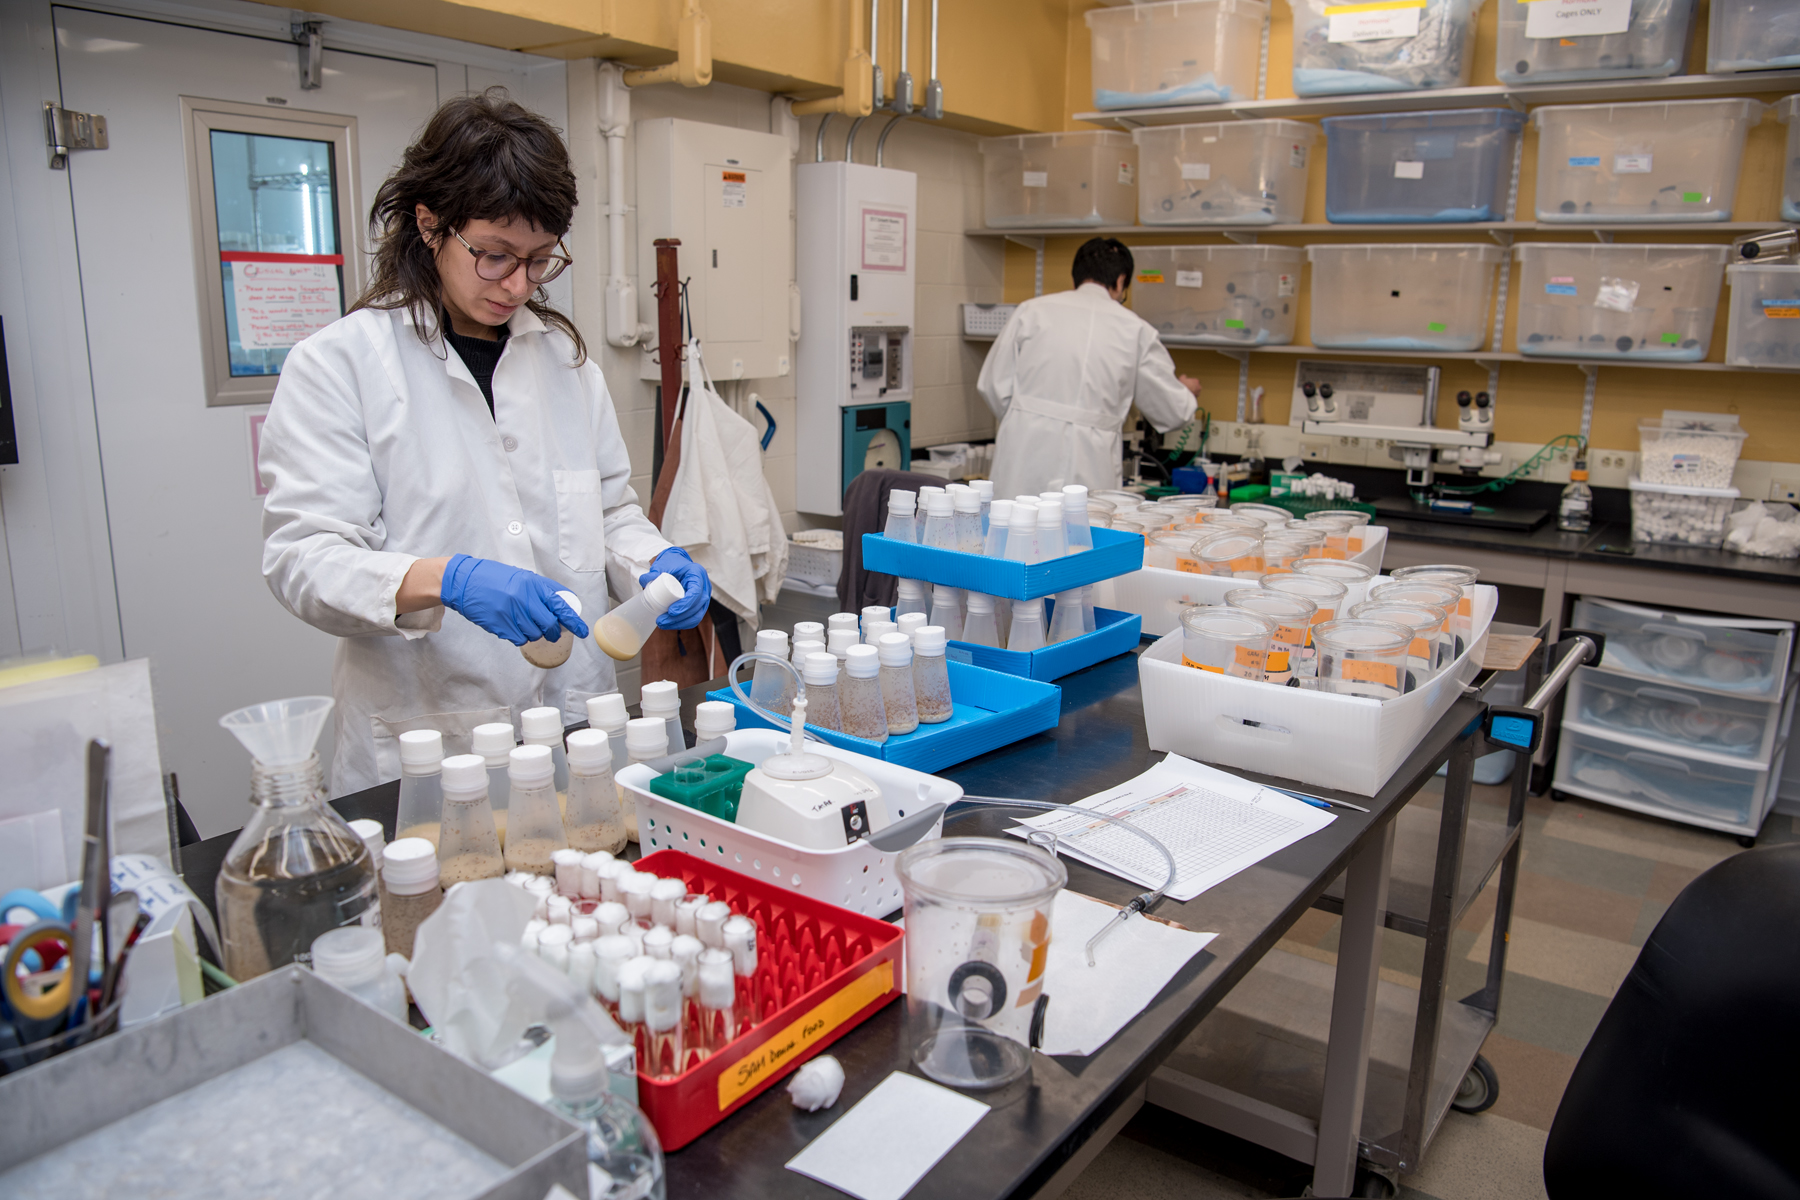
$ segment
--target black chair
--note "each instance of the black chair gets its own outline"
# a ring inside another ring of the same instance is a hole
[[[1549,1134],[1544,1157],[1544,1180],[1552,1200],[1585,1200],[1603,1196],[1800,1200],[1800,1107],[1791,1088],[1800,1077],[1800,844],[1744,852],[1709,869],[1682,892],[1654,930],[1577,1064]]]

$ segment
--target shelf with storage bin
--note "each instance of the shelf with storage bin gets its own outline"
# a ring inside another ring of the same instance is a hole
[[[1229,236],[1264,234],[1284,235],[1327,234],[1358,235],[1383,232],[1414,232],[1423,234],[1502,233],[1610,234],[1631,233],[1719,233],[1735,235],[1767,232],[1791,227],[1792,222],[1690,222],[1577,224],[1503,221],[1458,223],[1390,222],[1359,224],[1318,223],[1254,225],[1217,225],[1205,224],[1105,226],[1037,226],[1026,228],[966,228],[965,237],[1026,237],[1147,236],[1213,234]]]
[[[1172,349],[1217,351],[1231,357],[1249,353],[1317,357],[1387,358],[1436,361],[1466,361],[1480,364],[1525,363],[1569,366],[1581,369],[1629,369],[1749,372],[1764,369],[1738,366],[1717,362],[1639,361],[1619,359],[1587,359],[1575,357],[1527,356],[1511,352],[1487,351],[1443,351],[1323,348],[1303,344],[1230,346],[1216,343],[1185,342],[1175,338],[1162,338],[1164,345]],[[982,343],[995,341],[994,335],[965,335],[963,340]]]

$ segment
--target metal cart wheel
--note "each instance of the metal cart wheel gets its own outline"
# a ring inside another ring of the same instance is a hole
[[[1495,1070],[1484,1056],[1477,1055],[1459,1086],[1451,1105],[1457,1111],[1473,1114],[1485,1111],[1497,1101],[1499,1093],[1499,1082]]]
[[[1552,788],[1549,794],[1552,800],[1556,802],[1566,802],[1568,798],[1568,794],[1560,790]]]
[[[1738,835],[1736,839],[1739,845],[1746,849],[1754,848],[1757,843],[1757,837],[1754,835]]]
[[[1397,1184],[1383,1173],[1365,1166],[1359,1166],[1356,1172],[1356,1176],[1351,1196],[1360,1200],[1391,1200],[1398,1195]]]

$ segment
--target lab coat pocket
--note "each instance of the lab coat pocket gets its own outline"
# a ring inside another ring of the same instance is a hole
[[[596,572],[605,570],[604,505],[602,494],[603,474],[597,470],[555,470],[554,476],[557,498],[559,556],[564,565],[574,571]]]

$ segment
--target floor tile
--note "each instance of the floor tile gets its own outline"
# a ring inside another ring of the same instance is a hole
[[[1341,920],[1337,915],[1318,909],[1310,909],[1284,934],[1284,939],[1309,945],[1320,946],[1327,935],[1332,935]]]
[[[1668,904],[1659,901],[1646,900],[1643,904],[1637,921],[1629,939],[1630,944],[1641,949],[1654,929],[1668,909]]]
[[[1563,1053],[1524,1041],[1510,1038],[1496,1032],[1489,1034],[1482,1051],[1499,1079],[1499,1098],[1488,1112],[1547,1132],[1577,1060],[1577,1055]]]
[[[1578,1056],[1585,1048],[1611,999],[1510,972],[1504,982],[1495,1032],[1503,1036],[1530,1043],[1571,1056]]]
[[[1132,1138],[1116,1137],[1062,1195],[1067,1200],[1219,1200],[1270,1196],[1266,1192],[1189,1162]]]
[[[1638,949],[1622,942],[1609,940],[1514,916],[1506,961],[1508,974],[1522,974],[1610,999],[1635,961]],[[1489,941],[1478,933],[1476,943],[1467,956],[1471,961],[1487,962]]]
[[[1583,806],[1569,800],[1562,811],[1551,816],[1543,830],[1548,837],[1676,865],[1704,869],[1741,850],[1731,836],[1619,811],[1601,811],[1598,806]]]
[[[1545,1200],[1541,1165],[1546,1132],[1491,1112],[1473,1115],[1452,1112],[1447,1115],[1430,1147],[1421,1170],[1402,1179],[1407,1186],[1443,1200]]]
[[[1656,863],[1634,854],[1617,852],[1558,838],[1532,834],[1528,829],[1524,839],[1522,866],[1530,871],[1633,896],[1645,896]]]
[[[1645,893],[1647,898],[1666,905],[1674,900],[1684,888],[1706,869],[1661,862],[1654,864]]]
[[[1513,909],[1515,919],[1524,918],[1615,941],[1626,941],[1635,927],[1643,901],[1638,897],[1531,871],[1521,871]]]

